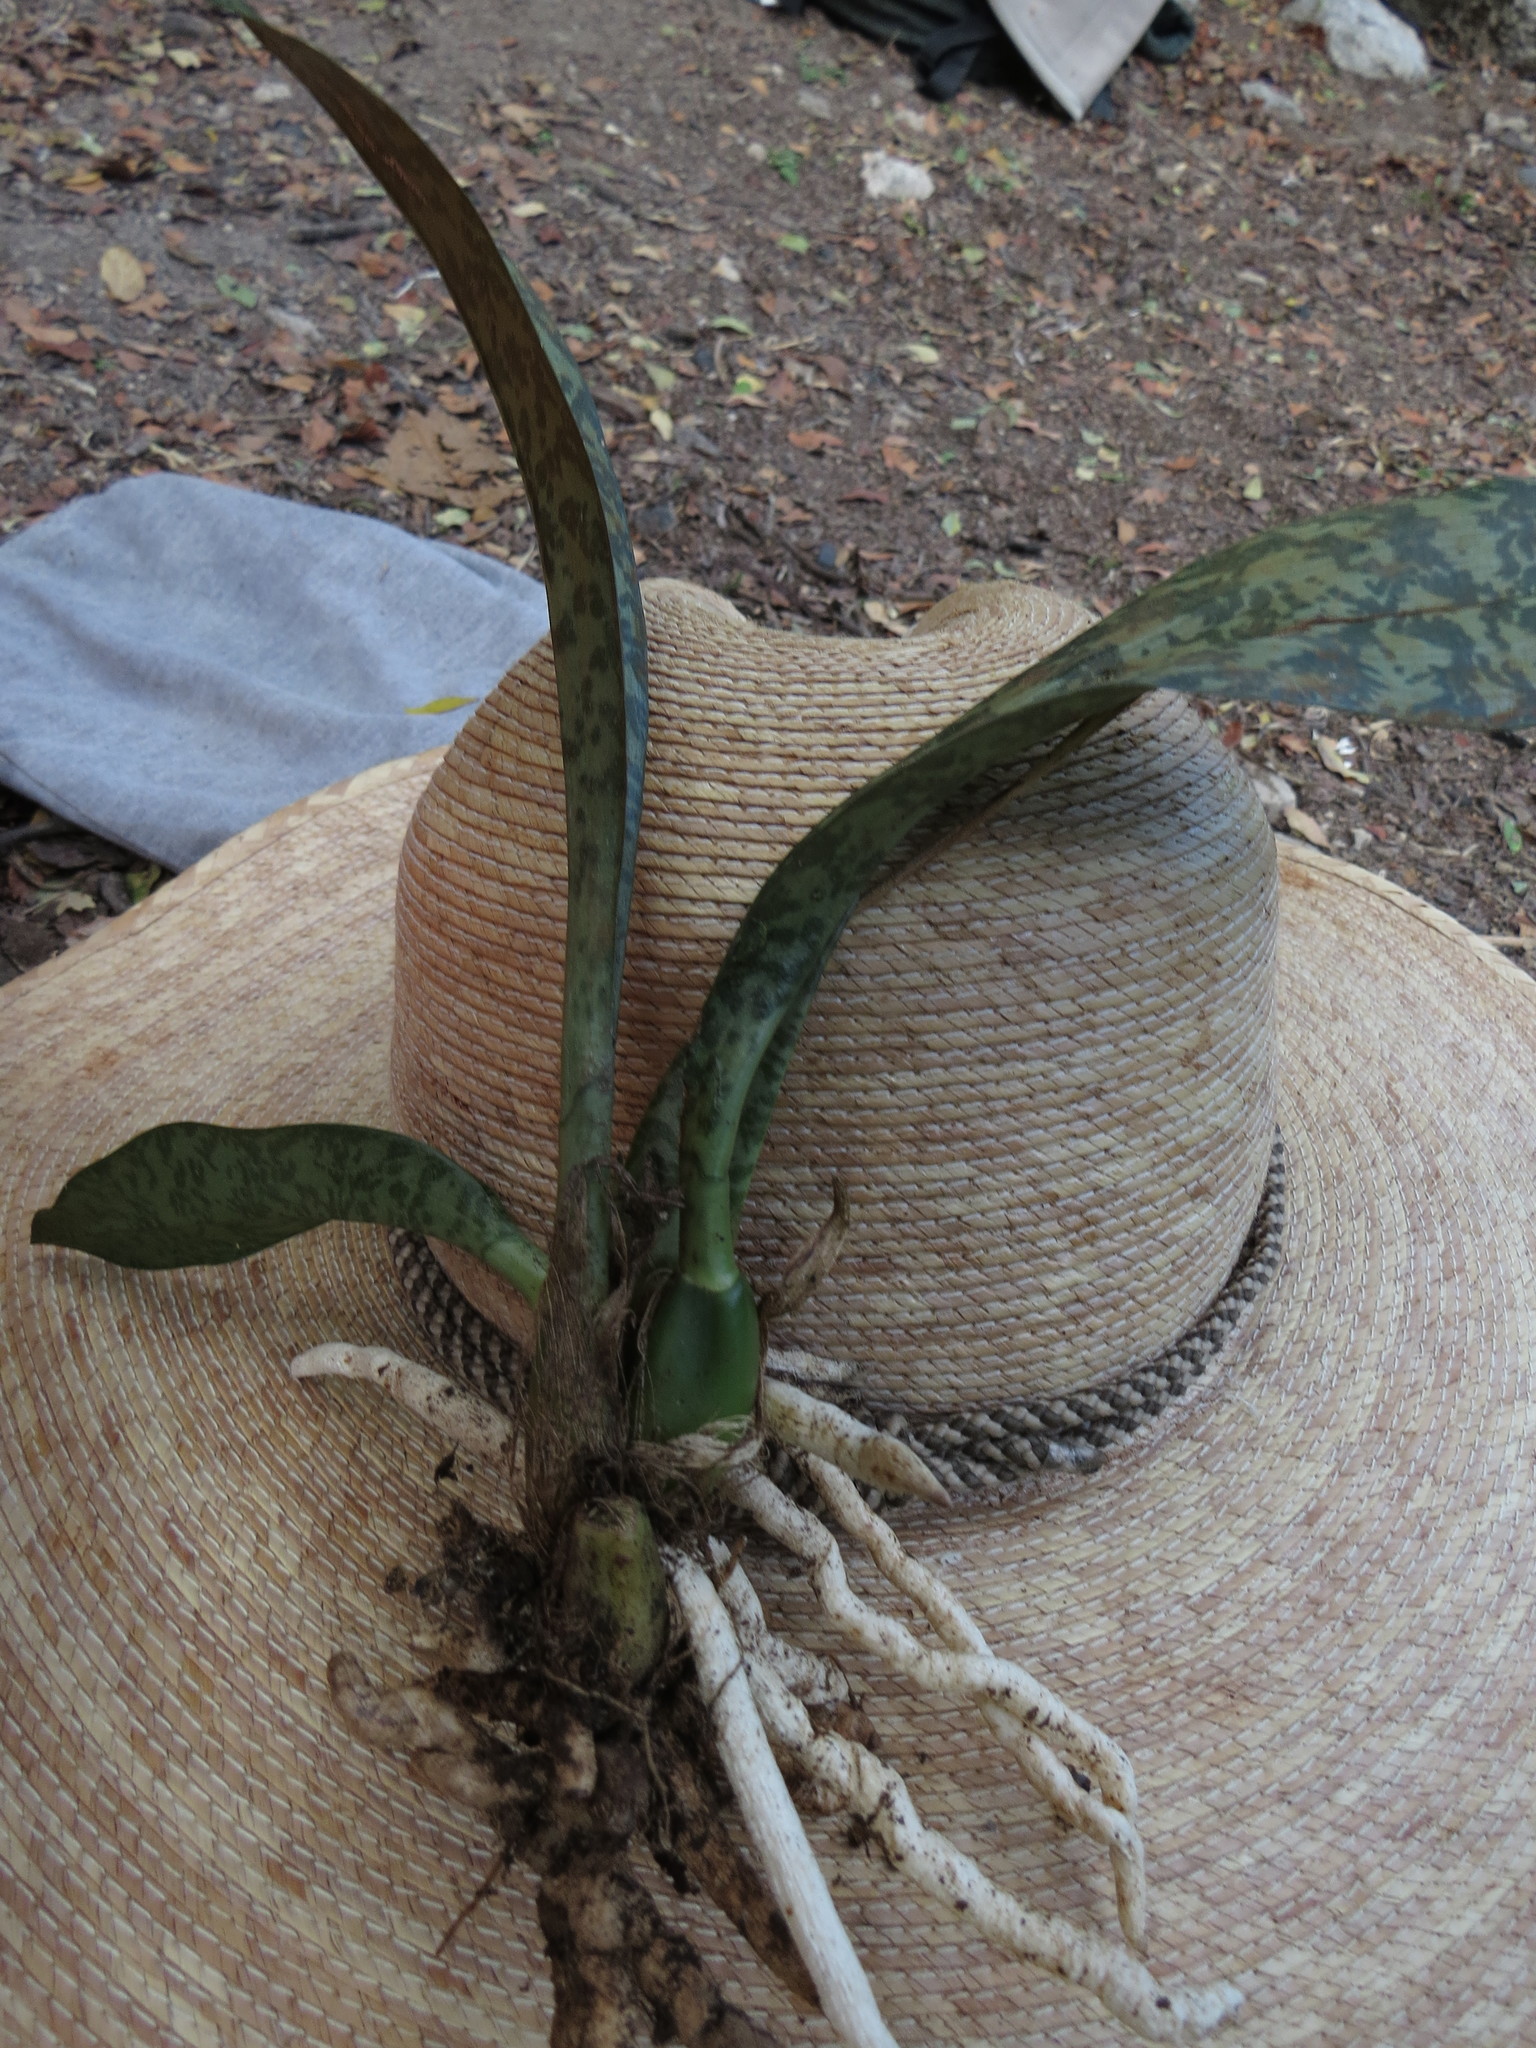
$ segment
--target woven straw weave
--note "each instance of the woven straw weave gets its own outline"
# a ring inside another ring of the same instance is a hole
[[[838,1268],[780,1339],[860,1364],[869,1393],[930,1407],[1059,1390],[1158,1350],[1191,1324],[1225,1280],[1255,1210],[1273,1129],[1275,867],[1271,836],[1243,777],[1181,699],[1145,699],[1034,790],[856,916],[826,976],[789,1075],[743,1224],[743,1257],[761,1284],[825,1213],[833,1172],[845,1177],[856,1225]],[[652,738],[619,1048],[619,1135],[626,1136],[697,1012],[737,919],[776,860],[846,793],[1089,621],[1070,600],[1000,584],[958,592],[906,643],[834,642],[757,629],[719,599],[681,584],[649,583]],[[525,1223],[542,1230],[552,1207],[565,880],[563,798],[552,666],[545,642],[516,667],[458,738],[412,821],[401,866],[393,1093],[403,1127],[438,1145],[493,1183]],[[521,1307],[467,1259],[444,1260],[479,1307],[519,1329]]]
[[[421,1675],[412,1604],[382,1590],[391,1562],[430,1563],[442,1441],[364,1386],[290,1382],[285,1361],[322,1339],[417,1346],[380,1231],[334,1227],[226,1268],[139,1274],[25,1243],[28,1219],[81,1163],[160,1119],[385,1121],[393,882],[400,841],[425,773],[384,770],[245,836],[83,946],[0,991],[0,1124],[11,1136],[0,1200],[0,1604],[7,1624],[0,1678],[0,2040],[81,2048],[544,2048],[551,1996],[527,1878],[516,1874],[439,1959],[433,1953],[491,1859],[492,1834],[342,1730],[326,1704],[326,1657],[348,1648],[386,1683]],[[909,1520],[907,1538],[957,1589],[999,1649],[1022,1660],[1126,1743],[1137,1770],[1151,1884],[1153,1967],[1198,1983],[1233,1976],[1248,1996],[1231,2048],[1510,2048],[1536,2039],[1536,1749],[1529,1714],[1536,1671],[1536,1188],[1536,988],[1446,919],[1377,879],[1285,848],[1279,958],[1280,1107],[1293,1175],[1285,1265],[1215,1380],[1091,1479],[1047,1479],[1025,1500]],[[1114,2048],[1128,2038],[1081,1994],[997,1955],[820,1820],[812,1829],[897,2040],[946,2048]],[[1113,1892],[1101,1850],[1059,1827],[973,1713],[939,1706],[852,1658],[852,1677],[925,1815],[1029,1901],[1114,1931]],[[694,1900],[670,1900],[745,2001],[793,2042],[830,2043],[824,2022],[799,2019],[735,1934]],[[805,1583],[753,1554],[752,1574],[813,1640]]]

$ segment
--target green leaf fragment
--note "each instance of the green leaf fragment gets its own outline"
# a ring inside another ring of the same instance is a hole
[[[150,1269],[233,1262],[332,1220],[377,1224],[420,1232],[470,1252],[534,1302],[544,1281],[545,1256],[515,1225],[493,1193],[435,1149],[403,1135],[344,1124],[304,1124],[245,1130],[181,1121],[152,1128],[70,1178],[53,1206],[32,1217],[32,1243],[71,1247],[125,1266]]]
[[[1518,855],[1523,851],[1524,841],[1520,828],[1514,818],[1506,814],[1499,814],[1499,827],[1505,845],[1511,855]]]

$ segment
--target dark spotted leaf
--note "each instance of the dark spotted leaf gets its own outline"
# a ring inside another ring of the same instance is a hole
[[[1536,484],[1500,479],[1446,496],[1352,509],[1241,542],[1167,580],[1009,683],[840,805],[783,859],[743,918],[709,995],[689,1058],[679,1137],[685,1240],[732,1233],[795,1041],[825,964],[848,918],[895,851],[990,774],[1082,720],[1103,718],[1156,686],[1197,694],[1326,703],[1339,711],[1467,728],[1536,725]],[[690,1228],[690,1210],[711,1220]]]
[[[125,1266],[152,1269],[238,1260],[331,1220],[375,1223],[428,1235],[472,1253],[535,1302],[543,1282],[545,1258],[478,1181],[435,1149],[405,1136],[346,1124],[305,1124],[246,1130],[184,1121],[152,1128],[70,1178],[53,1207],[33,1216],[32,1243],[72,1247]]]
[[[568,887],[559,1175],[610,1156],[614,1044],[640,813],[647,722],[645,625],[630,535],[595,406],[579,371],[536,295],[505,257],[448,170],[408,124],[374,93],[325,54],[267,22],[239,0],[216,0],[222,12],[237,15],[327,110],[405,216],[432,258],[471,336],[522,471],[540,545],[560,703],[567,813]],[[589,1220],[593,1264],[606,1281],[606,1212],[598,1204]]]

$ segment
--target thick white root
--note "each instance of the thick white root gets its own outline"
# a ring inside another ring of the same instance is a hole
[[[895,2048],[778,1768],[754,1700],[743,1657],[728,1614],[702,1564],[680,1552],[667,1549],[664,1562],[687,1627],[699,1683],[737,1805],[770,1890],[814,1982],[826,2016],[846,2048]]]
[[[813,1705],[840,1706],[851,1700],[851,1689],[845,1674],[830,1660],[772,1634],[757,1595],[742,1569],[726,1570],[732,1555],[718,1538],[711,1538],[709,1548],[717,1576],[717,1586],[743,1649],[753,1657],[768,1664],[796,1698]]]
[[[849,1384],[856,1378],[857,1368],[850,1363],[830,1359],[793,1347],[782,1348],[770,1346],[764,1360],[764,1373],[782,1381],[787,1380],[798,1385],[836,1386]]]
[[[829,1461],[861,1484],[895,1494],[912,1495],[939,1506],[950,1506],[950,1496],[912,1447],[855,1419],[840,1408],[786,1381],[765,1374],[762,1383],[762,1413],[767,1429],[788,1447]]]
[[[873,1609],[850,1589],[839,1548],[828,1530],[814,1517],[796,1506],[762,1472],[732,1472],[721,1482],[724,1493],[806,1566],[811,1583],[825,1613],[850,1641],[882,1658],[893,1670],[942,1697],[970,1700],[980,1706],[997,1705],[1023,1726],[1049,1736],[1066,1758],[1100,1783],[1106,1802],[1131,1818],[1135,1809],[1134,1777],[1128,1758],[1110,1739],[1018,1666],[986,1652],[927,1649],[896,1619]]]
[[[288,1369],[295,1380],[329,1375],[367,1382],[392,1396],[468,1454],[492,1461],[508,1458],[515,1436],[510,1420],[490,1404],[436,1372],[386,1348],[333,1342],[316,1346],[293,1359]]]
[[[1062,1816],[1108,1848],[1115,1880],[1118,1912],[1125,1937],[1140,1950],[1147,1946],[1147,1902],[1144,1851],[1134,1820],[1135,1794],[1128,1763],[1125,1788],[1129,1811],[1117,1810],[1074,1779],[1040,1734],[1000,1704],[983,1704],[981,1716],[1018,1761],[1028,1780]],[[807,1461],[818,1491],[843,1527],[864,1545],[884,1577],[921,1610],[947,1649],[984,1656],[990,1654],[983,1634],[951,1589],[906,1552],[890,1527],[866,1505],[855,1487],[830,1464],[814,1456]]]
[[[774,1749],[804,1772],[817,1790],[822,1811],[848,1810],[869,1829],[891,1865],[928,1895],[947,1906],[994,1945],[1096,1994],[1108,2009],[1147,2041],[1185,2042],[1207,2034],[1241,2005],[1241,1994],[1225,1984],[1202,1992],[1165,1991],[1142,1964],[1120,1947],[1055,1915],[1033,1912],[988,1879],[972,1859],[921,1821],[903,1778],[861,1744],[836,1733],[817,1735],[803,1705],[789,1692],[767,1660],[749,1648],[745,1657],[752,1695]]]

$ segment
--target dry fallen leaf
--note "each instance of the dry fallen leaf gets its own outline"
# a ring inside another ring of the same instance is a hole
[[[1312,816],[1296,805],[1285,810],[1285,821],[1291,833],[1324,851],[1330,850],[1330,843],[1325,831]]]
[[[1361,785],[1369,784],[1370,777],[1359,770],[1341,749],[1341,744],[1326,735],[1320,733],[1312,735],[1312,745],[1320,761],[1330,772],[1344,780]]]
[[[1134,522],[1124,517],[1119,517],[1116,525],[1117,539],[1122,546],[1133,544],[1138,539],[1138,529]]]
[[[393,322],[403,345],[409,347],[419,338],[429,318],[429,309],[418,304],[406,302],[386,304],[383,310],[386,317]]]
[[[300,433],[300,444],[304,452],[314,457],[322,455],[335,445],[338,439],[338,432],[335,426],[319,414],[311,414],[305,421]]]
[[[908,451],[908,444],[898,438],[893,437],[882,444],[881,453],[883,462],[886,468],[915,478],[919,472],[918,462]]]
[[[138,299],[146,292],[148,280],[144,267],[131,251],[120,245],[112,245],[103,251],[98,268],[102,282],[111,298],[123,305]]]
[[[372,473],[377,481],[391,489],[443,503],[457,502],[471,486],[476,486],[476,503],[489,497],[480,480],[499,473],[505,479],[504,496],[514,495],[510,457],[483,437],[475,420],[455,417],[435,406],[430,412],[409,414],[394,431]]]

